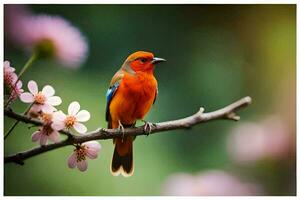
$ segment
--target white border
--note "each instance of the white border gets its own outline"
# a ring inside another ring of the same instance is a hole
[[[26,0],[15,0],[11,1],[5,0],[1,4],[1,23],[0,21],[1,32],[0,34],[2,39],[0,43],[2,51],[1,58],[3,60],[4,47],[3,40],[4,37],[3,32],[3,4],[297,4],[296,10],[298,11],[298,6],[297,1],[295,0],[282,1],[278,0],[262,1],[255,1],[245,0],[241,2],[236,1],[224,0],[219,1],[213,0],[206,1],[192,0],[188,0],[184,1],[180,0],[118,0],[47,0],[49,1],[33,0],[30,1]],[[117,199],[121,198],[126,200],[141,199],[174,199],[178,200],[195,199],[231,199],[243,199],[247,200],[252,199],[298,199],[298,197],[291,196],[277,197],[264,197],[266,196],[258,197],[253,196],[249,197],[178,197],[160,196],[162,197],[155,196],[151,197],[137,196],[130,196],[120,197],[117,196],[113,197],[59,197],[59,199],[82,199],[80,198],[89,199]],[[3,145],[3,139],[0,143],[1,153],[1,163],[0,167],[2,179],[0,183],[0,187],[1,195],[3,195],[4,189],[4,179],[3,156],[4,152]],[[6,199],[37,199],[51,199],[54,197],[45,197],[37,196],[35,197],[3,197]],[[299,82],[298,77],[300,77],[300,72],[296,67],[297,75],[297,93],[298,95],[300,91],[299,86]],[[299,138],[297,135],[297,160],[300,160],[300,151],[298,147],[299,142]],[[299,24],[300,19],[299,14],[297,11],[297,36],[299,35]],[[0,102],[3,106],[3,85],[2,83],[0,88],[1,96]],[[297,111],[297,133],[298,131],[298,124],[300,124],[300,120],[298,117],[298,113],[300,112],[300,108],[296,105]],[[299,180],[299,172],[298,174],[300,168],[297,161],[297,180]],[[297,66],[299,66],[299,59],[300,55],[298,50],[297,53]],[[0,81],[3,83],[3,72],[1,69],[0,76]],[[3,117],[1,118],[0,127],[3,131]],[[300,187],[297,183],[297,196],[299,195]],[[298,49],[300,43],[297,37],[297,49]],[[3,116],[3,108],[4,107],[0,106],[2,115]],[[299,99],[297,95],[297,105],[299,103]]]

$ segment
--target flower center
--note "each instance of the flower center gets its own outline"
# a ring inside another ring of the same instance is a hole
[[[52,116],[53,118],[52,114],[46,113],[42,113],[41,116],[42,121],[46,123],[51,123],[52,121]]]
[[[65,120],[65,124],[66,128],[70,128],[73,127],[74,123],[75,125],[76,119],[74,116],[67,116]]]
[[[42,39],[39,41],[38,42],[35,47],[35,52],[39,55],[37,56],[41,57],[45,58],[54,56],[55,52],[55,47],[53,41],[49,39],[45,38],[46,39]]]
[[[86,159],[86,156],[87,152],[85,146],[79,146],[81,147],[77,147],[76,151],[75,149],[76,152],[77,162],[79,162]]]
[[[53,132],[53,130],[50,124],[46,124],[48,125],[44,125],[43,128],[43,133],[48,136]]]
[[[35,103],[40,104],[44,104],[46,100],[46,97],[45,96],[42,92],[38,92],[34,97]]]

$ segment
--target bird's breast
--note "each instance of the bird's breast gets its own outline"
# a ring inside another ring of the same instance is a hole
[[[153,75],[142,75],[138,74],[133,76],[124,77],[120,84],[120,85],[111,103],[110,107],[111,115],[114,121],[119,120],[125,124],[130,124],[134,123],[138,119],[143,119],[150,109],[153,103],[154,99],[156,95],[157,88],[157,84],[156,80]]]

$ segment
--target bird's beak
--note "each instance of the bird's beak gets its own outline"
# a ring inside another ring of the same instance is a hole
[[[160,58],[154,57],[152,61],[152,64],[156,64],[162,62],[166,62],[166,60],[162,58]]]

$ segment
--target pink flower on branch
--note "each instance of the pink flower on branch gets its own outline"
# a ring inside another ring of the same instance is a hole
[[[15,68],[14,68],[10,66],[10,62],[8,61],[4,61],[4,83],[8,85],[10,85],[14,84],[17,78],[17,75],[15,73]]]
[[[75,168],[77,165],[77,168],[81,171],[86,171],[88,166],[87,159],[88,158],[92,159],[96,159],[98,155],[101,148],[101,145],[96,141],[90,141],[88,142],[82,143],[81,145],[77,145],[75,150],[74,151],[68,159],[68,164],[69,168]]]
[[[4,83],[8,91],[9,99],[7,100],[14,100],[19,96],[20,96],[23,91],[22,87],[22,83],[19,79],[18,81],[18,77],[15,72],[15,68],[11,67],[9,61],[5,61],[4,64]]]
[[[59,141],[60,137],[58,130],[52,128],[53,118],[53,112],[47,113],[42,112],[41,114],[40,112],[40,118],[43,123],[43,126],[40,127],[38,131],[34,132],[32,135],[32,141],[35,142],[39,141],[40,145],[46,145],[48,142],[49,139],[55,143]]]
[[[90,114],[88,111],[84,110],[79,111],[80,109],[80,104],[77,102],[75,101],[71,103],[68,108],[68,115],[65,114],[61,111],[55,112],[54,115],[55,120],[54,121],[52,125],[54,129],[61,130],[65,128],[68,129],[73,128],[78,132],[82,134],[86,132],[87,130],[86,126],[81,123],[81,122],[85,122],[89,120],[90,118]]]
[[[36,82],[32,80],[28,82],[28,88],[30,92],[26,92],[21,94],[20,98],[22,102],[29,103],[33,103],[36,110],[41,110],[41,111],[46,113],[50,113],[56,110],[57,109],[53,106],[59,106],[62,102],[61,98],[57,96],[52,96],[56,93],[52,86],[48,85],[44,86],[42,90],[43,91],[38,91],[38,86]]]
[[[46,145],[48,143],[48,139],[56,143],[59,142],[60,136],[57,130],[53,129],[51,126],[51,124],[45,124],[44,126],[40,127],[38,131],[37,131],[32,134],[32,141],[34,142],[39,141],[40,145]]]

